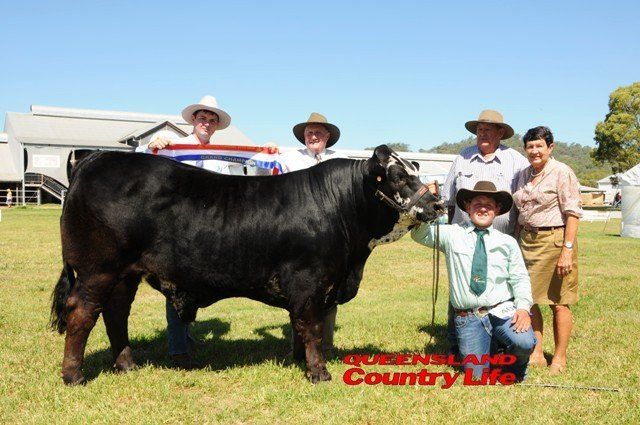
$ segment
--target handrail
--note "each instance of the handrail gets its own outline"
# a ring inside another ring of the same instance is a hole
[[[64,194],[68,188],[53,178],[49,176],[38,173],[25,173],[25,184],[32,186],[37,186],[41,189],[45,190],[55,197],[62,201]],[[36,193],[40,189],[35,189]]]

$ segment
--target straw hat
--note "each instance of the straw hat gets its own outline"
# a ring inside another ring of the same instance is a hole
[[[230,125],[231,119],[230,115],[218,107],[218,104],[215,97],[207,95],[201,99],[199,103],[190,105],[183,109],[182,114],[183,119],[190,124],[194,124],[193,115],[197,110],[206,110],[217,114],[219,118],[219,122],[217,130],[221,130],[226,128]]]
[[[318,113],[314,112],[309,116],[309,119],[305,122],[297,124],[293,128],[293,133],[298,140],[303,144],[305,144],[304,131],[305,127],[310,124],[321,124],[329,131],[330,135],[326,145],[327,148],[335,144],[338,140],[340,136],[340,131],[338,127],[333,124],[327,122],[326,117]]]
[[[508,139],[514,135],[514,131],[512,127],[505,123],[502,114],[497,111],[491,110],[483,110],[480,114],[477,120],[465,122],[465,128],[472,133],[476,135],[477,125],[481,122],[495,124],[500,126],[505,130],[501,140]]]
[[[466,206],[465,204],[476,196],[483,195],[494,199],[500,207],[500,209],[497,215],[501,215],[510,211],[513,204],[513,199],[511,194],[506,191],[498,191],[493,183],[489,181],[478,181],[475,185],[473,190],[463,189],[458,190],[456,197],[456,203],[461,210],[466,211]]]

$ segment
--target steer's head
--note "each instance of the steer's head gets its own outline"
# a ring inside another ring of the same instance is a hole
[[[444,211],[443,205],[439,198],[431,193],[424,184],[420,181],[418,171],[418,164],[404,159],[386,145],[381,145],[375,148],[373,156],[366,162],[366,174],[376,191],[376,196],[390,207],[395,209],[403,216],[415,221],[430,222],[436,220]]]

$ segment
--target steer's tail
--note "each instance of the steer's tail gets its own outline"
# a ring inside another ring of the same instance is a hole
[[[75,276],[72,267],[65,261],[60,277],[52,294],[52,301],[50,321],[51,328],[58,331],[61,334],[65,332],[67,323],[67,310],[66,305],[68,297],[75,283]]]

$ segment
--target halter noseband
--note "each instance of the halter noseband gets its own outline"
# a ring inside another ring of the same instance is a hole
[[[428,184],[424,183],[420,187],[416,193],[412,196],[407,204],[403,205],[400,204],[386,195],[377,188],[375,192],[375,196],[394,209],[403,214],[407,214],[419,201],[422,198],[429,192],[429,188]],[[436,191],[438,187],[437,182],[435,183]]]

